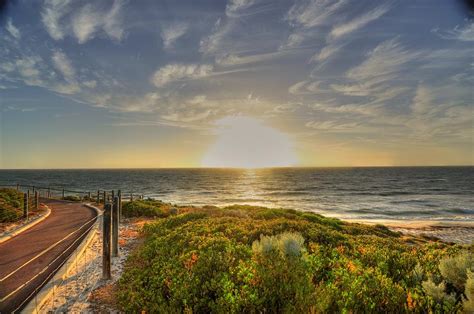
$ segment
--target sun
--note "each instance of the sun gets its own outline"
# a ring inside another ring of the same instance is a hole
[[[202,167],[209,167],[251,168],[280,167],[294,166],[297,162],[297,158],[293,148],[293,144],[288,135],[278,130],[265,125],[259,120],[251,117],[234,116],[221,119],[216,122],[217,141],[211,146],[202,159]]]

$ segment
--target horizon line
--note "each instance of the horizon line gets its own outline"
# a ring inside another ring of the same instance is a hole
[[[248,170],[271,169],[302,169],[345,168],[409,168],[420,167],[418,168],[426,167],[424,168],[433,167],[474,167],[474,164],[464,165],[459,165],[390,165],[392,166],[387,165],[379,166],[381,165],[351,166],[293,166],[271,167],[258,167],[254,168],[240,167],[122,167],[100,168],[101,167],[93,168],[82,167],[72,168],[0,168],[0,171],[30,170],[174,170],[187,169],[192,170],[201,169],[206,170],[204,169],[223,170],[227,169],[230,170]]]

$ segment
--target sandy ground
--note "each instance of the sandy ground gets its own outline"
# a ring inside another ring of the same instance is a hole
[[[139,230],[146,221],[140,220],[126,220],[120,227],[120,248],[119,257],[112,258],[112,280],[106,281],[102,280],[102,235],[100,231],[96,231],[94,238],[82,255],[77,258],[77,264],[71,270],[61,285],[56,288],[53,294],[38,312],[43,313],[81,313],[104,312],[108,313],[119,312],[110,305],[115,303],[114,300],[110,300],[116,282],[122,273],[125,260],[132,250],[139,242]]]

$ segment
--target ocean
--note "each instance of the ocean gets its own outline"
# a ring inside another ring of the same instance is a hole
[[[376,168],[283,168],[261,169],[125,169],[85,170],[0,170],[0,184],[24,184],[40,186],[47,186],[94,192],[98,189],[120,189],[126,193],[132,192],[179,205],[211,205],[222,206],[234,204],[245,204],[265,206],[275,208],[288,208],[311,211],[325,215],[343,219],[372,220],[458,222],[468,223],[474,221],[474,167],[378,167]]]

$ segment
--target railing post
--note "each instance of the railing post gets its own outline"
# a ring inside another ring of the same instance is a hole
[[[103,221],[103,245],[102,268],[102,277],[106,280],[111,279],[111,249],[110,245],[111,235],[111,210],[112,204],[104,204]]]
[[[130,202],[133,202],[133,193],[131,193],[130,196]]]
[[[104,205],[104,207],[107,202],[107,193],[104,189],[103,193],[103,197]]]
[[[101,191],[97,190],[97,196],[96,203],[99,204],[100,202],[100,192]]]
[[[35,186],[32,186],[32,192],[35,193]]]
[[[24,218],[28,219],[28,193],[24,193],[23,215],[23,219]]]
[[[119,209],[119,199],[120,198],[116,197],[113,199],[112,218],[112,254],[113,258],[118,256],[118,249],[119,229],[118,213]]]
[[[88,201],[91,201],[91,192],[88,192]]]
[[[39,193],[36,189],[35,194],[35,210],[38,210],[39,208]]]
[[[120,222],[122,218],[121,219],[122,215],[122,197],[121,190],[118,190],[118,196],[119,200],[118,205],[118,212],[119,222]]]

